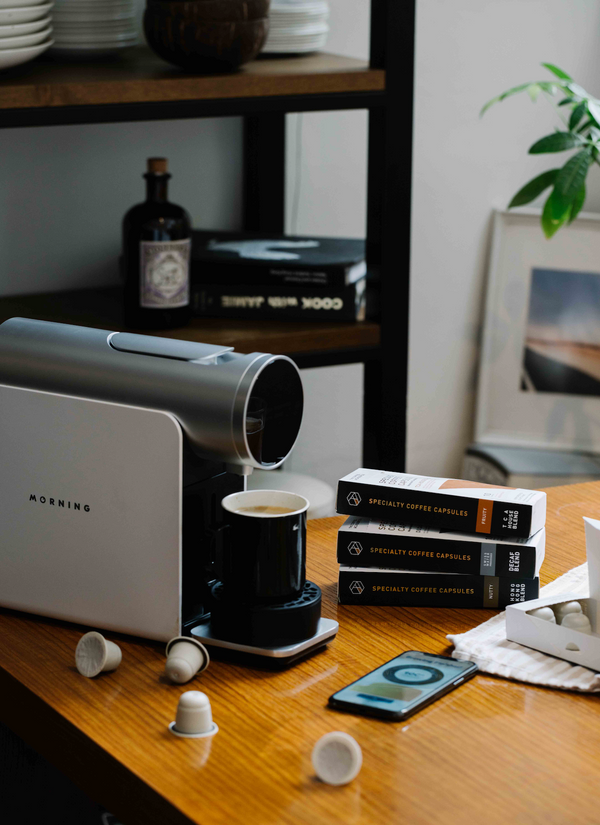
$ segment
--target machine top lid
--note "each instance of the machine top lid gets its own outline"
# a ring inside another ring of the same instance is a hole
[[[115,333],[109,337],[109,342],[112,347],[119,351],[187,361],[201,361],[209,363],[213,361],[222,354],[233,351],[234,347],[221,346],[157,337],[127,333]]]

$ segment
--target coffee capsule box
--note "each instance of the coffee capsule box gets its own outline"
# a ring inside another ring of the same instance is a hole
[[[457,532],[491,536],[528,538],[544,527],[546,515],[546,496],[544,492],[504,487],[463,480],[431,477],[361,468],[340,479],[338,486],[336,508],[338,513],[398,523],[432,526]]]
[[[545,532],[543,528],[530,538],[524,539],[515,537],[503,539],[444,531],[438,528],[378,521],[352,516],[339,529],[337,539],[337,560],[341,565],[356,567],[390,568],[424,572],[457,573],[515,578],[534,578],[538,576],[545,554]]]

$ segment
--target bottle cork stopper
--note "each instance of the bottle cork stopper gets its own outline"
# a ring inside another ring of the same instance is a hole
[[[149,173],[160,174],[166,174],[168,171],[168,160],[165,158],[148,158],[147,163],[147,169]]]

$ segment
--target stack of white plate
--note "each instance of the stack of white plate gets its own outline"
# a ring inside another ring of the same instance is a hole
[[[296,54],[321,50],[325,45],[329,28],[328,24],[329,12],[329,6],[326,0],[272,0],[269,16],[269,33],[262,53]]]
[[[55,9],[53,14],[55,43],[52,49],[53,53],[74,57],[94,57],[100,54],[112,53],[136,44],[137,35],[134,0],[55,0]]]
[[[50,12],[54,3],[37,0],[0,0],[0,70],[5,69],[25,63],[37,57],[49,48],[52,44],[52,22]]]

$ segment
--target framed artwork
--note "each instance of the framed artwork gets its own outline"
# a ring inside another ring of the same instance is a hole
[[[491,444],[600,452],[600,215],[582,214],[571,226],[563,228],[548,241],[541,230],[539,209],[495,212],[480,367],[476,425],[476,441]]]

